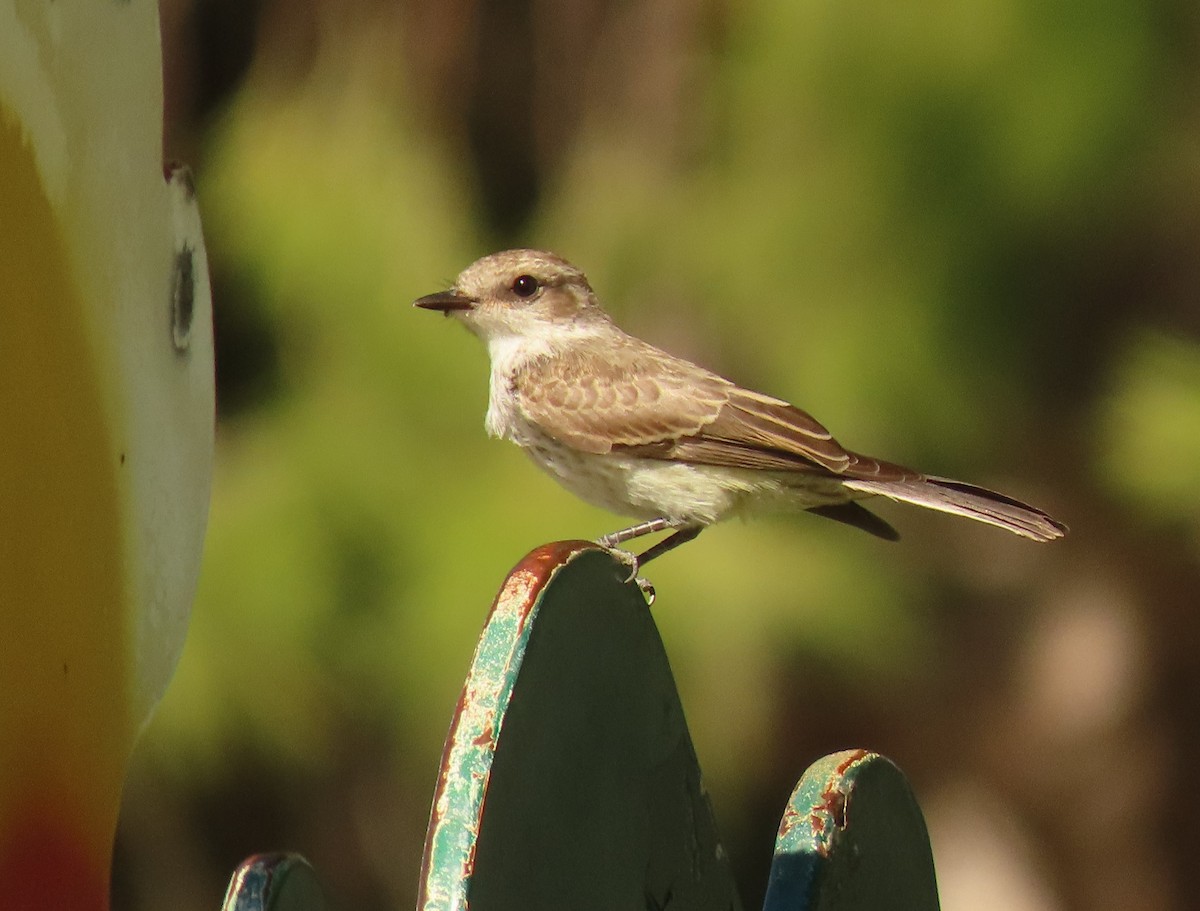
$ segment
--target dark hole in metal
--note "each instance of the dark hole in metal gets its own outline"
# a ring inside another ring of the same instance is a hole
[[[175,278],[172,299],[172,337],[175,348],[180,352],[186,351],[190,342],[190,334],[194,317],[195,291],[194,249],[186,243],[176,255],[174,273]]]

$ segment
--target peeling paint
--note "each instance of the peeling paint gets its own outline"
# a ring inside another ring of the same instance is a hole
[[[542,592],[560,569],[581,552],[598,548],[586,541],[566,541],[541,546],[522,559],[507,577],[493,605],[483,631],[448,734],[426,838],[417,908],[423,911],[462,911],[467,908],[467,891],[475,860],[475,842],[482,816],[494,752],[501,733],[503,720],[525,653],[532,622],[536,616]]]

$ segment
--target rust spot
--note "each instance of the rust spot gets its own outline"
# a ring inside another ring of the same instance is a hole
[[[785,837],[794,827],[800,823],[802,817],[789,802],[781,819],[777,837]]]
[[[825,821],[818,811],[812,811],[810,818],[810,825],[813,832],[818,835],[824,835]]]
[[[837,828],[843,829],[845,825],[846,794],[839,789],[833,789],[825,792],[822,801],[817,809],[830,817]]]
[[[495,742],[495,731],[493,726],[486,730],[481,732],[476,737],[472,739],[472,745],[476,747],[490,748]]]
[[[844,775],[853,765],[869,755],[869,751],[864,749],[858,749],[851,752],[843,762],[838,765],[835,770],[835,774],[840,777]]]
[[[847,815],[847,794],[844,788],[844,776],[857,763],[869,755],[869,751],[860,749],[852,752],[836,766],[821,795],[820,801],[811,809],[810,823],[812,830],[819,838],[815,849],[823,857],[827,857],[832,845],[833,837],[837,831],[845,830]],[[835,830],[826,836],[827,820],[832,823]]]
[[[477,841],[473,840],[470,845],[465,859],[463,865],[463,875],[465,879],[469,879],[473,873],[476,861]]]

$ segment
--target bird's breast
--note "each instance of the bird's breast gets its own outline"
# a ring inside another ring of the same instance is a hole
[[[569,491],[585,501],[620,515],[644,519],[663,517],[708,525],[740,511],[762,496],[770,497],[782,490],[782,483],[764,473],[602,453],[583,452],[551,437],[532,424],[517,424],[510,435],[534,462]]]
[[[489,403],[485,418],[485,429],[490,436],[511,440],[520,444],[519,427],[522,422],[517,403],[517,397],[514,376],[499,376],[493,373],[490,386]]]

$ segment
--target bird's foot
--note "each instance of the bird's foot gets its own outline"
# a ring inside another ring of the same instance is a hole
[[[629,575],[622,581],[627,583],[635,579],[640,565],[639,556],[636,554],[608,544],[602,538],[595,542],[615,559],[629,567]]]
[[[641,561],[638,555],[620,548],[605,544],[603,538],[596,542],[602,547],[613,557],[620,562],[629,567],[629,575],[622,581],[625,583],[634,582],[641,592],[646,601],[648,606],[652,606],[656,598],[656,591],[653,585],[649,580],[637,576]]]

